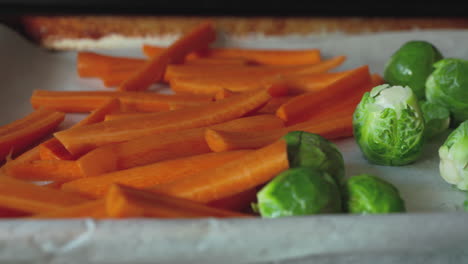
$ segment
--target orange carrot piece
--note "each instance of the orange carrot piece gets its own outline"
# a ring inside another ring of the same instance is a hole
[[[174,102],[190,104],[196,102],[207,102],[212,101],[212,97],[206,96],[171,95],[152,92],[139,92],[99,91],[57,91],[35,90],[31,98],[31,103],[34,108],[42,107],[65,112],[91,112],[99,107],[109,100],[115,98],[119,99],[122,108],[128,111],[132,110],[140,112],[153,112],[170,110],[168,103]]]
[[[39,145],[39,152],[41,160],[75,160],[77,157],[68,152],[62,144],[55,138],[53,138]],[[118,99],[114,98],[108,100],[95,110],[91,112],[88,116],[77,123],[72,127],[78,127],[100,122],[105,120],[106,115],[116,112],[120,110],[120,104]]]
[[[198,58],[196,59],[188,60],[183,64],[188,65],[248,65],[252,63],[249,60],[241,58]]]
[[[168,47],[164,52],[151,58],[144,66],[139,69],[119,87],[119,90],[124,91],[140,91],[145,90],[152,84],[161,80],[168,64],[173,63],[178,63],[182,62],[187,54],[193,51],[208,47],[209,44],[214,41],[216,37],[216,33],[213,27],[212,23],[207,22],[200,25]]]
[[[110,72],[103,74],[99,77],[105,87],[117,87],[124,83],[128,78],[130,78],[135,71],[134,70],[132,71]]]
[[[4,207],[30,213],[43,213],[60,208],[78,204],[88,200],[77,195],[54,189],[40,186],[19,180],[6,176],[2,176],[0,179],[0,207]]]
[[[276,115],[286,121],[290,122],[297,118],[299,118],[305,113],[309,113],[316,109],[324,108],[328,105],[335,104],[339,102],[351,94],[355,88],[371,82],[371,80],[368,66],[365,65],[350,72],[346,77],[342,78],[328,86],[327,88],[314,92],[309,92],[298,96],[290,100],[278,108]]]
[[[36,219],[58,219],[81,218],[86,218],[103,219],[108,217],[104,199],[92,201],[82,203],[77,205],[57,209],[47,212],[33,215],[29,218]]]
[[[222,87],[214,96],[214,100],[216,101],[225,99],[232,96],[236,94],[236,93],[223,88]]]
[[[259,90],[249,93],[245,93],[220,101],[205,105],[158,113],[153,116],[138,117],[107,121],[82,127],[68,129],[54,134],[68,150],[72,154],[79,155],[98,147],[106,144],[126,141],[143,136],[192,128],[207,126],[227,121],[246,115],[264,105],[271,97],[267,90]]]
[[[105,199],[107,214],[111,217],[117,218],[132,217],[176,218],[189,218],[212,217],[252,217],[250,215],[214,208],[188,200],[183,199],[136,189],[129,187],[118,185],[113,185],[107,194]]]
[[[25,212],[24,211],[7,208],[0,208],[0,218],[18,218],[27,217],[31,215],[31,213]]]
[[[51,182],[43,185],[41,186],[54,189],[60,189],[61,187],[64,182],[56,181]]]
[[[290,131],[304,131],[318,134],[330,140],[353,136],[352,135],[352,112],[348,113],[342,113],[338,116],[332,117],[330,116],[320,120],[312,120],[281,129],[269,131],[247,132],[240,132],[218,131],[211,129],[207,129],[205,132],[205,138],[208,145],[212,151],[219,152],[240,149],[256,149],[267,145],[279,139]]]
[[[110,56],[91,52],[78,52],[77,59],[77,72],[80,77],[97,77],[107,73],[111,67],[116,67],[116,66],[120,69],[134,69],[137,67],[141,67],[141,65],[145,63],[146,60],[142,59],[119,57]]]
[[[10,166],[6,167],[6,173],[11,176],[19,179],[35,181],[68,181],[78,179],[84,177],[84,175],[78,165],[75,161],[63,160],[34,160],[36,161],[27,162],[19,164],[15,166]]]
[[[230,152],[210,153],[186,157],[185,158],[173,159],[147,165],[100,175],[96,177],[88,177],[69,182],[62,185],[62,189],[67,191],[79,193],[81,195],[92,198],[103,197],[112,184],[117,183],[124,185],[142,189],[148,187],[173,181],[181,178],[188,177],[193,174],[219,166],[230,161],[241,157],[250,152],[247,150],[241,150]]]
[[[169,132],[146,136],[139,138],[116,144],[111,144],[100,147],[82,156],[78,161],[79,166],[85,175],[89,176],[93,176],[117,170],[127,169],[133,167],[145,165],[164,160],[196,155],[211,152],[205,141],[204,134],[205,127],[197,128]],[[266,131],[283,127],[283,122],[275,116],[271,115],[260,115],[249,117],[241,118],[210,126],[211,128],[226,131]]]
[[[264,77],[291,74],[313,74],[326,72],[341,65],[346,60],[346,56],[338,56],[315,64],[303,65],[272,66],[270,65],[191,65],[169,65],[164,76],[164,80],[169,81],[175,78],[189,78],[197,77],[204,79],[216,78],[233,76],[240,77],[246,77],[253,76],[258,78],[260,76]]]
[[[165,184],[157,185],[147,190],[149,190],[204,203],[206,203],[234,195],[265,183],[270,180],[282,171],[289,167],[285,140],[279,140],[274,143],[245,155],[239,159],[234,160],[216,168],[193,175],[188,178],[184,178]]]
[[[322,89],[345,74],[341,73],[326,73],[319,74],[315,73],[309,74],[297,74],[291,73],[283,75],[280,73],[266,73],[262,74],[248,73],[244,75],[238,75],[229,73],[225,74],[219,74],[215,76],[183,76],[170,79],[170,86],[173,91],[179,94],[185,94],[189,93],[193,94],[212,95],[224,89],[234,92],[242,92],[249,91],[274,84],[281,84],[290,87],[290,91],[295,94]],[[319,65],[314,65],[310,68],[321,66]]]
[[[17,154],[38,140],[46,136],[54,130],[64,119],[65,115],[64,113],[43,109],[40,109],[29,115],[35,116],[32,118],[27,116],[22,119],[29,121],[28,124],[23,124],[21,120],[8,125],[1,129],[0,127],[0,162],[4,160],[10,153]],[[15,125],[14,123],[21,123],[21,125]],[[13,131],[12,128],[16,128]]]
[[[245,191],[236,194],[232,196],[213,201],[207,204],[208,205],[217,208],[229,210],[234,211],[238,211],[243,212],[250,209],[251,204],[256,201],[257,188],[252,188]]]
[[[293,98],[293,96],[280,96],[278,97],[274,97],[269,100],[267,104],[257,111],[255,114],[275,114],[277,110],[280,106]]]
[[[213,48],[208,50],[203,51],[198,54],[190,54],[189,61],[194,60],[198,57],[217,58],[241,58],[261,64],[278,65],[288,65],[311,64],[318,63],[321,59],[320,50],[316,49],[302,50],[268,50],[250,49],[228,48]],[[161,52],[163,48],[155,46],[144,45],[143,50],[147,57],[152,57]]]

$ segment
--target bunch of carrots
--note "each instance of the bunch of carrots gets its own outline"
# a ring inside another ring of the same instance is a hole
[[[198,26],[168,47],[142,46],[147,59],[114,57],[88,52],[79,52],[77,58],[77,73],[82,78],[100,78],[107,87],[114,87],[114,91],[57,91],[35,90],[31,97],[31,103],[35,111],[23,118],[0,128],[0,162],[4,163],[0,171],[0,217],[56,218],[92,217],[97,218],[148,217],[165,218],[222,217],[251,217],[256,215],[247,209],[255,199],[257,189],[289,166],[283,136],[289,132],[299,130],[319,134],[331,140],[352,136],[352,114],[363,94],[383,81],[379,75],[370,73],[367,65],[339,72],[331,72],[346,60],[343,55],[323,61],[318,50],[254,50],[209,47],[216,37],[215,27],[209,21]],[[58,131],[58,127],[67,113],[89,113],[83,120],[71,127]],[[161,94],[149,89],[154,83],[168,83],[174,94]]]

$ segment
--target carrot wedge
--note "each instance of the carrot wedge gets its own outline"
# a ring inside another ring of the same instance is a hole
[[[187,199],[203,203],[207,203],[216,200],[231,196],[265,183],[274,177],[279,173],[289,167],[285,141],[281,139],[267,146],[252,152],[240,158],[213,169],[196,174],[188,178],[184,178],[165,184],[157,185],[148,189],[153,191]]]
[[[125,169],[145,165],[164,160],[172,159],[211,152],[204,138],[204,131],[206,127],[196,128],[162,133],[150,135],[120,143],[99,147],[82,156],[78,161],[79,166],[85,175],[90,176],[94,176],[113,171]],[[283,122],[275,116],[271,115],[261,115],[236,119],[208,127],[220,130],[233,131],[266,131],[283,127]]]
[[[237,159],[250,152],[247,150],[242,150],[238,151],[214,153],[214,152],[182,158],[163,161],[147,165],[100,175],[95,177],[88,177],[68,182],[62,185],[62,189],[68,191],[77,193],[90,198],[98,198],[104,196],[112,184],[116,183],[141,189],[148,187],[173,181],[181,178],[188,177],[193,174],[219,166],[229,161]]]
[[[92,52],[78,52],[76,61],[77,65],[77,72],[80,77],[98,77],[104,74],[107,74],[110,68],[119,69],[136,69],[144,64],[146,60],[142,59],[131,58],[110,56],[96,53]]]
[[[142,112],[153,112],[169,110],[169,103],[185,103],[189,104],[195,102],[211,102],[213,97],[205,96],[170,95],[151,92],[145,92],[91,91],[59,91],[35,90],[30,100],[33,107],[36,108],[42,107],[70,113],[91,112],[99,107],[109,100],[115,98],[119,99],[121,105],[124,110]]]
[[[136,189],[129,187],[118,185],[113,185],[107,194],[105,198],[107,214],[111,217],[115,218],[132,217],[174,218],[190,218],[213,217],[253,217],[250,215],[214,208],[188,200],[183,199]]]
[[[330,117],[320,120],[312,120],[281,129],[269,131],[247,132],[240,132],[218,131],[211,129],[207,129],[205,132],[205,138],[208,145],[212,151],[218,152],[235,150],[240,149],[255,149],[263,147],[279,139],[283,136],[292,131],[303,131],[318,134],[330,140],[353,136],[352,127],[352,112],[348,113],[344,113],[334,117]]]
[[[246,93],[213,103],[205,105],[158,113],[153,116],[138,117],[107,121],[82,127],[65,130],[54,134],[67,149],[71,153],[75,155],[82,154],[95,148],[107,144],[121,142],[148,135],[206,126],[231,120],[245,115],[257,109],[266,103],[271,97],[267,90],[260,90],[249,93]]]
[[[50,133],[63,121],[65,116],[64,113],[44,109],[40,109],[25,117],[21,120],[15,122],[0,129],[0,162],[4,160],[7,155],[11,152],[16,155],[29,146]],[[28,124],[22,123],[26,119]],[[19,126],[15,125],[15,123],[21,123]],[[30,117],[34,115],[34,118]]]
[[[0,179],[0,207],[4,207],[16,210],[18,210],[30,213],[43,213],[60,208],[78,204],[88,200],[77,195],[50,188],[39,186],[35,184],[22,181],[3,175]]]
[[[355,88],[371,82],[371,77],[369,71],[369,67],[365,65],[350,72],[348,76],[344,77],[333,83],[326,88],[315,92],[309,92],[298,96],[290,100],[286,103],[279,107],[276,113],[279,118],[290,122],[297,118],[299,118],[305,113],[311,112],[315,109],[319,109],[324,108],[328,105],[337,103],[351,94]]]
[[[196,60],[200,57],[205,58],[221,58],[225,59],[230,58],[241,58],[261,64],[272,65],[289,65],[312,64],[320,62],[320,50],[316,49],[296,50],[272,50],[250,49],[226,48],[211,48],[211,49],[202,51],[197,54],[193,53],[188,56],[188,61]],[[150,45],[143,45],[143,51],[147,57],[152,57],[162,52],[164,48]]]
[[[83,173],[78,165],[75,161],[61,160],[37,160],[33,161],[27,162],[13,166],[7,166],[5,172],[9,175],[16,178],[25,180],[40,181],[68,181],[78,179],[84,177]]]
[[[55,138],[53,138],[39,145],[39,152],[41,160],[73,160],[77,158],[70,153],[69,153],[61,143]],[[103,105],[93,111],[85,118],[72,127],[78,127],[100,122],[105,120],[106,115],[114,113],[120,110],[120,104],[118,99],[114,98],[103,103]]]
[[[57,219],[80,218],[90,218],[99,219],[108,218],[104,199],[92,201],[82,203],[77,205],[57,209],[47,212],[33,215],[29,218],[36,219]]]
[[[209,44],[214,41],[216,37],[216,33],[211,23],[207,22],[200,25],[168,47],[164,52],[151,58],[144,66],[137,71],[119,87],[119,90],[124,91],[142,91],[147,89],[152,84],[161,80],[164,74],[167,65],[171,63],[178,63],[182,62],[187,54],[193,51],[208,47]]]

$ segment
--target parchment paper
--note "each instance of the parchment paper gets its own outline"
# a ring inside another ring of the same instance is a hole
[[[352,138],[336,142],[345,157],[347,177],[361,173],[370,173],[383,177],[397,186],[406,202],[408,213],[401,214],[365,216],[339,215],[327,215],[304,217],[295,217],[271,220],[262,219],[198,220],[150,220],[136,219],[117,221],[96,221],[88,219],[63,221],[0,220],[0,263],[279,263],[461,263],[468,260],[468,216],[461,208],[465,195],[442,180],[439,174],[437,149],[447,136],[443,135],[434,141],[426,145],[423,157],[416,164],[400,167],[371,166],[362,156]],[[99,81],[81,79],[76,76],[75,52],[59,52],[53,53],[40,49],[6,28],[0,26],[0,111],[0,125],[10,122],[29,113],[32,109],[28,101],[33,89],[68,90],[87,90],[104,89]],[[468,31],[413,31],[354,36],[336,35],[321,38],[293,36],[280,38],[266,38],[259,36],[237,39],[222,36],[217,45],[249,47],[296,49],[301,48],[320,48],[324,57],[347,54],[348,60],[339,70],[368,64],[373,72],[381,73],[388,57],[406,41],[418,39],[433,42],[446,57],[468,58]],[[143,57],[138,46],[133,49],[99,50],[103,53]],[[63,126],[67,126],[79,119],[80,115],[69,115]]]

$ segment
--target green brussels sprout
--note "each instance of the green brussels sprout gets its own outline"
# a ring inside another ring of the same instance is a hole
[[[428,77],[426,84],[426,97],[430,102],[444,106],[450,111],[455,125],[460,123],[468,119],[468,61],[460,59],[444,59],[434,64],[435,68],[434,72]]]
[[[423,116],[420,110],[418,102],[411,89],[407,87],[395,86],[385,84],[373,88],[370,92],[365,93],[361,101],[354,112],[353,121],[354,136],[358,144],[365,157],[371,162],[376,164],[397,166],[404,165],[414,162],[421,154],[424,141],[424,135],[425,125]]]
[[[424,41],[409,41],[403,45],[393,54],[385,65],[384,76],[385,81],[391,85],[408,86],[413,90],[418,99],[423,99],[425,96],[425,85],[427,77],[434,71],[433,64],[443,58],[442,55],[431,43]]]
[[[345,172],[344,160],[342,155],[334,143],[333,143],[319,135],[302,131],[293,131],[283,137],[287,144],[287,150],[290,168],[297,167],[308,167],[324,171],[331,175],[337,182],[339,184],[343,181]]]
[[[457,188],[461,190],[468,190],[468,120],[459,125],[454,131],[452,131],[444,143],[439,149],[440,162],[439,167],[440,173],[443,179],[449,183],[456,185]]]
[[[400,194],[397,188],[390,183],[382,179],[372,175],[366,174],[361,174],[349,178],[344,185],[344,206],[347,211],[351,213],[366,214],[391,213],[394,212],[406,212],[405,203]]]
[[[340,192],[335,180],[326,172],[317,170],[307,167],[299,167],[286,170],[278,175],[257,193],[257,198],[258,202],[257,207],[262,217],[271,218],[290,216],[295,216],[326,213],[335,213],[342,212]]]
[[[426,138],[432,138],[442,133],[448,129],[450,124],[450,114],[449,110],[444,107],[443,106],[426,101],[420,101],[419,104],[424,117],[425,123],[425,134]]]

